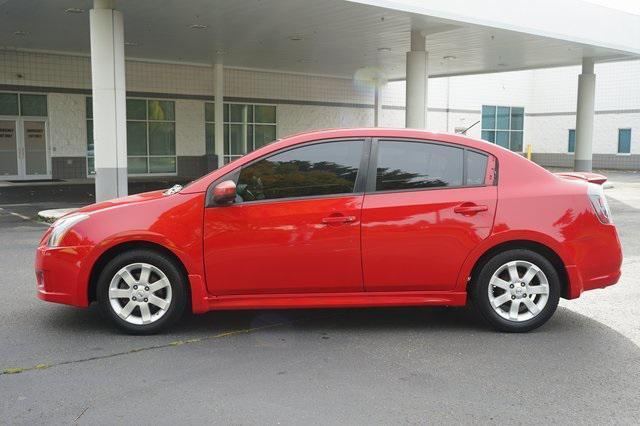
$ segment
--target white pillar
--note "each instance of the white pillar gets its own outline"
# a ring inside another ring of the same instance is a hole
[[[426,128],[427,122],[427,99],[428,77],[428,55],[425,49],[425,38],[420,31],[411,31],[411,51],[406,53],[406,114],[405,127],[422,129]]]
[[[224,166],[224,112],[223,108],[224,90],[224,70],[222,60],[219,56],[216,63],[214,66],[214,104],[215,115],[214,119],[215,147],[215,151],[218,161],[218,168]]]
[[[593,125],[594,121],[595,101],[595,85],[594,62],[592,58],[583,58],[582,67],[582,72],[579,76],[578,85],[577,108],[576,117],[576,141],[574,159],[574,171],[592,171],[592,165]]]
[[[126,108],[126,102],[123,17],[121,12],[114,10],[115,0],[94,0],[94,7],[90,12],[91,63],[92,77],[93,125],[94,137],[96,202],[128,195],[127,171]]]
[[[383,94],[383,85],[380,83],[376,83],[374,98],[374,127],[380,127],[381,125],[382,110]]]

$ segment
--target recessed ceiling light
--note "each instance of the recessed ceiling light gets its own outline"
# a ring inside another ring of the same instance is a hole
[[[201,30],[208,29],[208,25],[198,24],[193,24],[188,28]]]
[[[453,60],[457,59],[457,57],[452,55],[446,55],[448,56],[444,56],[443,59],[447,61]]]
[[[71,7],[73,8],[69,8],[65,9],[65,13],[70,13],[77,14],[84,13],[85,11],[85,10],[81,8],[77,8]]]
[[[377,51],[380,52],[390,52],[391,50],[391,48],[387,47],[381,47],[377,48]]]
[[[302,41],[304,38],[300,35],[292,35],[287,38],[291,41]]]
[[[25,36],[29,34],[28,32],[20,30],[16,30],[13,34],[15,36]]]

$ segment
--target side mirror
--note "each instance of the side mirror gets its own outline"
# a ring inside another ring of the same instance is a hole
[[[227,180],[220,183],[214,187],[213,196],[213,200],[216,204],[220,204],[222,205],[231,203],[235,200],[236,196],[236,186],[235,182],[231,180]]]

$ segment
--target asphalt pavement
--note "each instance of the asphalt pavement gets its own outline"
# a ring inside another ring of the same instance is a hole
[[[139,337],[122,335],[103,321],[95,306],[85,310],[42,302],[36,299],[33,269],[34,250],[45,226],[31,219],[43,206],[37,203],[0,202],[0,404],[0,424],[90,424],[139,423],[292,424],[503,423],[538,424],[542,423],[635,424],[640,423],[640,322],[638,279],[640,275],[640,176],[622,173],[607,192],[625,252],[622,281],[613,287],[588,293],[576,301],[563,301],[555,316],[542,328],[526,334],[499,334],[485,325],[471,308],[424,308],[213,312],[198,316],[189,316],[167,334]]]

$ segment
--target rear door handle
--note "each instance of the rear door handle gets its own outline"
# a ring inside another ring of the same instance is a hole
[[[454,212],[460,214],[473,214],[489,210],[487,205],[477,205],[473,203],[464,203],[454,208]]]
[[[333,224],[348,223],[353,222],[357,219],[356,218],[355,216],[344,216],[340,215],[342,216],[331,216],[323,218],[321,221],[324,224]]]

